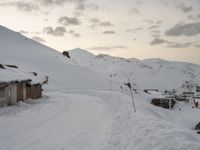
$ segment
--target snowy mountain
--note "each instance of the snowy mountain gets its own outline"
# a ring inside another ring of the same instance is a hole
[[[5,64],[17,65],[18,66],[25,69],[30,72],[37,72],[41,74],[49,76],[50,80],[50,86],[58,87],[62,86],[63,90],[76,88],[81,89],[107,89],[108,86],[106,78],[104,78],[96,72],[91,70],[91,69],[74,64],[71,60],[68,59],[58,52],[50,48],[28,38],[23,36],[19,33],[14,32],[4,27],[0,26],[0,63]],[[84,80],[75,80],[82,78]],[[91,84],[87,84],[90,82]]]
[[[15,106],[0,108],[0,150],[57,150],[133,150],[192,150],[200,150],[200,137],[193,129],[196,124],[200,122],[199,117],[200,109],[191,106],[181,102],[177,103],[172,111],[151,105],[150,103],[154,95],[150,95],[143,92],[134,93],[135,104],[137,112],[134,113],[129,91],[124,91],[119,88],[128,77],[135,82],[139,88],[159,88],[164,89],[167,87],[174,88],[186,80],[189,80],[195,77],[199,70],[199,66],[187,63],[170,62],[158,59],[151,59],[142,61],[134,58],[128,59],[114,57],[107,55],[94,55],[86,51],[79,49],[69,51],[71,59],[66,58],[59,52],[32,40],[6,28],[1,26],[0,29],[0,64],[5,64],[16,65],[22,70],[28,72],[36,72],[42,76],[49,76],[49,83],[44,87],[43,98],[19,103]],[[199,81],[199,76],[195,80]],[[3,72],[1,68],[0,72]]]
[[[133,58],[127,59],[105,55],[101,54],[96,56],[84,50],[79,49],[75,49],[69,51],[71,58],[80,65],[88,67],[96,71],[113,80],[122,84],[129,78],[136,84],[138,89],[158,89],[162,90],[167,89],[174,89],[178,88],[186,81],[193,81],[200,84],[200,66],[195,64],[181,62],[177,62],[169,61],[161,59],[151,59],[141,60]]]

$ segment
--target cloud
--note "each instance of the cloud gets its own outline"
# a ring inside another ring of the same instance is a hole
[[[182,3],[178,3],[177,2],[176,7],[182,11],[182,12],[187,13],[191,12],[193,9],[193,7],[191,6],[186,6],[185,3],[181,2]]]
[[[162,32],[159,30],[153,30],[151,31],[152,37],[156,38],[156,39],[161,37],[160,33]]]
[[[156,24],[160,24],[164,21],[160,20],[156,22]]]
[[[38,1],[42,4],[40,5],[47,6],[62,6],[66,3],[71,3],[75,5],[74,11],[85,11],[86,9],[93,10],[98,10],[99,8],[99,6],[97,4],[89,2],[86,0],[36,0]]]
[[[144,3],[140,0],[132,0],[134,1],[134,5],[142,5]]]
[[[166,46],[169,48],[186,48],[191,46],[192,45],[194,44],[192,43],[181,43],[175,42],[177,43],[170,43]]]
[[[155,40],[154,38],[152,42],[150,42],[150,45],[156,45],[167,44],[167,46],[165,47],[170,48],[186,48],[192,46],[194,43],[191,42],[190,44],[189,42],[185,43],[173,42],[169,41],[159,38],[155,38]]]
[[[22,1],[18,2],[16,2],[16,5],[18,8],[19,9],[22,11],[28,11],[29,12],[35,10],[39,10],[39,8],[37,4],[24,2]]]
[[[195,48],[200,48],[200,44],[197,44],[193,46],[197,47]]]
[[[189,15],[187,18],[191,20],[194,20],[196,18],[192,15]]]
[[[99,8],[99,7],[97,4],[93,3],[87,3],[84,1],[82,2],[77,3],[77,5],[75,9],[75,10],[80,11],[85,11],[86,9],[93,10],[98,10]]]
[[[74,34],[76,32],[73,30],[69,30],[68,34],[69,33],[70,34]]]
[[[152,30],[151,33],[159,34],[161,31],[159,30]]]
[[[114,27],[115,25],[109,21],[102,21],[98,18],[96,17],[92,17],[94,18],[90,18],[89,21],[90,25],[88,25],[92,28],[94,28],[98,26],[103,27]]]
[[[87,49],[90,49],[99,51],[100,49],[100,51],[103,50],[103,51],[108,50],[114,50],[121,49],[125,49],[128,47],[121,45],[118,45],[114,46],[106,46],[92,47]]]
[[[17,2],[13,2],[1,3],[1,5],[8,6],[13,6],[17,7],[17,9],[21,10],[19,11],[24,11],[29,12],[36,11],[40,9],[38,5],[34,3],[19,1]]]
[[[36,0],[39,2],[43,5],[45,6],[54,5],[62,5],[67,2],[73,2],[73,0]],[[83,0],[74,0],[75,3],[78,3],[82,1]]]
[[[59,18],[58,21],[59,23],[65,26],[72,25],[79,25],[82,23],[78,20],[79,19],[75,17],[71,17],[63,16]]]
[[[104,31],[103,34],[115,34],[115,31],[114,31],[108,30],[110,31]]]
[[[146,23],[152,24],[155,22],[152,20],[145,19],[145,20],[142,21]]]
[[[159,34],[155,34],[157,33],[150,35],[155,38],[160,38],[162,36]]]
[[[78,33],[74,33],[73,36],[78,38],[79,36],[80,38],[80,34]]]
[[[69,30],[69,32],[68,33],[72,35],[74,35],[72,36],[77,38],[81,36],[78,32],[77,34],[74,30]]]
[[[170,36],[184,36],[182,35],[189,36],[194,36],[200,34],[200,22],[193,22],[195,23],[181,24],[177,24],[173,27],[165,32],[165,35]]]
[[[159,28],[159,25],[153,25],[148,28],[150,30],[154,29]]]
[[[44,42],[46,42],[44,39],[38,36],[34,36],[30,39],[36,40],[35,41],[43,43]]]
[[[43,32],[50,35],[57,36],[65,36],[63,35],[67,32],[65,28],[60,26],[56,27],[54,30],[52,27],[48,27],[44,28]]]
[[[143,30],[143,27],[137,27],[139,28],[135,28],[126,30],[128,32],[133,32],[134,33],[138,31]]]
[[[89,22],[94,23],[100,23],[100,20],[98,18],[94,17],[92,18],[91,19],[90,17]]]
[[[131,8],[131,11],[130,9],[129,14],[136,14],[136,15],[140,14],[140,13],[139,9],[135,8]]]
[[[159,45],[165,43],[166,43],[166,41],[162,39],[158,38],[155,38],[155,40],[154,38],[152,42],[150,42],[150,45]]]
[[[98,25],[100,26],[107,27],[111,26],[115,26],[115,25],[108,21],[103,21],[105,22],[102,22]]]
[[[199,14],[195,16],[193,15],[188,15],[188,19],[193,20],[200,20],[200,14]]]

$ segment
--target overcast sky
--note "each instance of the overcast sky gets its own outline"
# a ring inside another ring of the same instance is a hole
[[[105,53],[122,57],[133,57],[141,59],[152,58],[158,58],[158,57],[170,60],[182,61],[186,61],[200,64],[200,0],[25,0],[0,0],[0,24],[51,47],[59,51],[67,50],[79,47],[90,51],[96,54],[99,53]]]

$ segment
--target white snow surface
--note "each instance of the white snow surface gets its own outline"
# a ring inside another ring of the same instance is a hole
[[[45,76],[40,76],[37,72],[35,76],[33,73],[34,72],[25,72],[27,71],[20,68],[14,68],[6,66],[7,65],[0,64],[3,65],[4,69],[1,69],[0,72],[0,83],[5,83],[14,81],[18,81],[21,82],[19,81],[31,80],[32,85],[33,84],[42,83],[45,81]]]
[[[175,83],[179,84],[186,79],[190,81],[192,75],[197,75],[200,66],[186,63],[170,62],[162,60],[146,60],[114,58],[107,55],[94,56],[94,55],[79,49],[70,52],[71,59],[69,59],[58,52],[48,47],[42,45],[4,27],[0,26],[0,64],[9,64],[16,65],[28,72],[36,72],[40,74],[49,76],[49,83],[43,87],[44,89],[43,98],[36,100],[29,100],[26,102],[21,102],[14,106],[0,108],[0,150],[189,150],[200,150],[200,137],[193,129],[199,121],[200,109],[194,108],[181,102],[177,103],[172,111],[151,105],[150,102],[154,95],[150,95],[140,91],[134,94],[134,98],[137,112],[134,113],[129,92],[124,87],[122,91],[120,87],[127,77],[133,78],[139,88],[159,88],[174,87]],[[174,70],[175,66],[179,68],[173,72],[168,72],[166,68]],[[186,70],[183,74],[180,70]],[[194,79],[198,81],[199,77]]]
[[[151,59],[141,60],[133,58],[129,59],[126,59],[118,57],[114,57],[107,55],[103,55],[101,54],[96,56],[84,50],[78,49],[73,49],[68,51],[73,60],[79,65],[86,66],[117,82],[119,82],[122,84],[127,81],[128,77],[133,83],[134,81],[138,89],[159,89],[163,90],[168,89],[175,89],[179,88],[186,81],[193,81],[198,84],[200,84],[200,66],[195,64],[180,62],[175,62],[159,59]],[[85,57],[80,57],[83,55]],[[110,74],[112,77],[110,78]]]

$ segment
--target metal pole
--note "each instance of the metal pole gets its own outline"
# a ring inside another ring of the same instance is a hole
[[[132,85],[131,85],[130,90],[132,102],[134,110],[135,114],[136,112],[136,110],[134,102],[134,98],[132,89]],[[130,81],[129,77],[128,80],[130,84],[131,84]]]

